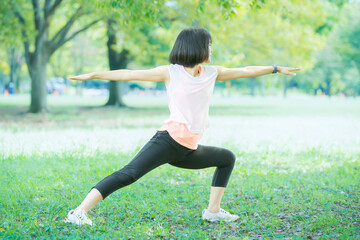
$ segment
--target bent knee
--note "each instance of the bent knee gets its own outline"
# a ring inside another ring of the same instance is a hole
[[[225,149],[224,156],[224,160],[226,161],[227,165],[229,165],[234,166],[235,164],[236,159],[236,155],[231,151],[227,149]]]

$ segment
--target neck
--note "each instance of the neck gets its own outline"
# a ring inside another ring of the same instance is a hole
[[[199,76],[200,75],[200,71],[199,68],[200,64],[198,64],[193,67],[184,67],[185,70],[191,75],[195,77]]]

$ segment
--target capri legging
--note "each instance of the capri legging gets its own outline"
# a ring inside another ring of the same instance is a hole
[[[171,137],[167,131],[158,131],[133,159],[133,160],[120,170],[113,173],[102,180],[95,187],[101,194],[104,199],[113,192],[134,182],[150,171],[161,165],[168,163],[177,167],[189,169],[199,169],[211,167],[217,167],[214,174],[212,182],[212,186],[217,187],[226,187],[235,163],[235,155],[230,151],[223,148],[199,145],[196,150],[189,149],[179,144]]]

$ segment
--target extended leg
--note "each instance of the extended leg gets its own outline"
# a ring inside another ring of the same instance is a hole
[[[155,168],[172,160],[177,159],[177,155],[172,146],[164,135],[164,133],[157,132],[155,135],[126,166],[120,170],[108,176],[98,183],[87,195],[80,205],[76,209],[76,211],[83,211],[87,212],[98,203],[104,199],[110,194],[118,189],[128,185],[134,182],[147,173]]]
[[[103,198],[101,194],[97,189],[93,188],[88,194],[82,202],[76,209],[82,209],[86,211],[84,212],[87,212],[98,203],[103,200]]]

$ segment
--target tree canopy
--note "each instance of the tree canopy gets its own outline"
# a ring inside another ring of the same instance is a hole
[[[60,0],[4,0],[0,6],[0,39],[2,43],[0,53],[5,56],[10,54],[12,49],[23,49],[23,54],[32,84],[31,89],[32,98],[30,112],[40,112],[47,109],[45,84],[48,78],[46,68],[50,62],[49,74],[61,77],[106,67],[106,40],[109,32],[107,23],[111,20],[116,39],[111,45],[111,49],[118,53],[127,51],[129,67],[145,68],[167,63],[167,58],[177,34],[185,27],[196,26],[207,28],[213,34],[213,64],[235,67],[250,65],[267,65],[274,64],[301,67],[305,74],[300,78],[267,80],[270,76],[259,79],[242,80],[234,83],[244,87],[248,86],[279,87],[290,82],[307,92],[320,90],[328,95],[344,92],[347,96],[360,94],[359,85],[360,58],[359,47],[359,21],[357,15],[360,9],[358,1],[339,0],[335,1],[285,0],[280,1],[250,0],[245,1],[223,0],[167,1],[163,0],[149,1],[137,0],[133,1],[117,0],[66,1]],[[9,58],[3,58],[0,62],[0,70],[12,76],[18,75],[19,67],[11,68]]]

